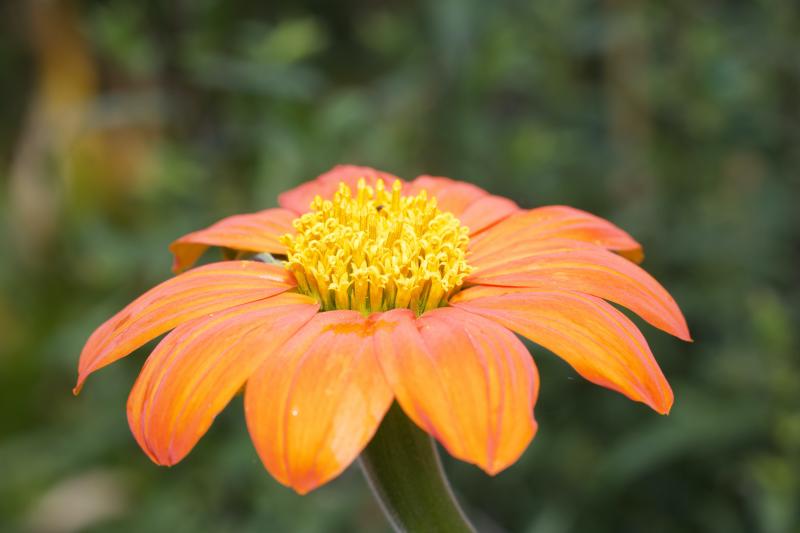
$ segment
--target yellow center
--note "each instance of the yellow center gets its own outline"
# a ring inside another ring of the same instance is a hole
[[[371,188],[361,179],[354,196],[348,186],[342,182],[332,201],[316,196],[310,207],[310,211],[292,222],[297,234],[285,234],[281,239],[288,249],[287,267],[296,277],[300,291],[317,299],[324,310],[351,309],[366,313],[397,308],[410,308],[417,314],[444,305],[449,297],[460,288],[465,278],[472,270],[465,258],[469,239],[467,230],[453,214],[438,211],[435,198],[428,198],[425,190],[414,196],[401,196],[401,181],[396,181],[389,192],[381,179]]]

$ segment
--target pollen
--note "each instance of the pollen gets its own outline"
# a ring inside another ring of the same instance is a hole
[[[427,310],[445,305],[449,297],[459,290],[472,269],[465,260],[469,238],[467,229],[453,214],[438,210],[436,198],[429,198],[425,190],[416,195],[401,195],[402,183],[396,180],[388,191],[382,179],[369,187],[362,178],[354,192],[343,182],[331,201],[315,196],[308,212],[292,222],[297,233],[284,235],[281,240],[288,248],[286,267],[295,275],[300,291],[317,299],[324,310],[351,309],[365,314],[397,308],[409,308],[418,315]]]

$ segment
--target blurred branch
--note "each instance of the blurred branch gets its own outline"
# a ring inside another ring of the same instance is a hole
[[[606,85],[611,143],[617,162],[614,170],[619,196],[630,201],[653,194],[653,177],[648,164],[648,154],[652,130],[646,86],[641,85],[648,79],[647,72],[649,42],[646,35],[645,20],[642,3],[636,0],[605,0],[607,22],[606,71]]]
[[[64,185],[65,173],[63,165],[64,157],[80,128],[90,101],[96,91],[97,77],[87,44],[79,30],[76,3],[70,0],[28,0],[27,7],[29,33],[37,64],[37,86],[30,99],[29,110],[19,139],[15,157],[10,170],[9,194],[11,202],[11,220],[17,245],[23,257],[32,258],[42,254],[50,241],[56,228]]]

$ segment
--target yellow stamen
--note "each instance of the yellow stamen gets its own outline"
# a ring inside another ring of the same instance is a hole
[[[373,188],[362,179],[358,183],[355,194],[342,182],[332,201],[316,196],[308,212],[292,222],[297,234],[286,234],[280,239],[288,248],[287,268],[295,274],[300,291],[317,299],[324,310],[339,309],[353,309],[366,314],[396,308],[410,308],[417,314],[444,305],[450,296],[460,288],[465,278],[473,269],[466,262],[468,231],[453,214],[438,211],[435,198],[428,198],[425,190],[414,196],[402,196],[402,183],[396,180],[389,191],[380,179]]]

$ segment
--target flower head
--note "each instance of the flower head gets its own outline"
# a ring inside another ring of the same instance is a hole
[[[181,460],[209,428],[214,418],[243,386],[248,429],[264,465],[277,480],[304,494],[336,476],[354,460],[369,441],[394,400],[420,428],[434,436],[453,455],[493,474],[515,462],[538,429],[532,413],[540,382],[533,361],[515,332],[561,356],[583,377],[667,414],[673,402],[672,392],[638,327],[607,301],[629,308],[649,323],[680,338],[690,340],[685,320],[670,294],[635,263],[643,258],[640,246],[628,234],[603,219],[569,207],[555,206],[524,210],[508,199],[493,196],[470,184],[426,175],[405,183],[394,176],[365,167],[341,166],[278,197],[281,208],[230,217],[172,243],[177,275],[145,293],[93,332],[81,354],[77,391],[90,373],[127,355],[151,339],[168,332],[149,357],[130,394],[127,417],[136,440],[155,463],[170,465]],[[211,245],[253,254],[272,253],[278,261],[266,263],[251,258],[213,263],[188,270]]]

